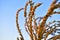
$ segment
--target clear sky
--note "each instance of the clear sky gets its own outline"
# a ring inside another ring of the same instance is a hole
[[[18,37],[18,33],[16,27],[16,18],[15,20],[16,15],[16,11],[20,8],[24,7],[26,2],[27,1],[29,0],[0,0],[0,40],[16,40],[16,37]],[[38,7],[35,13],[39,16],[44,16],[46,13],[49,7],[52,2],[52,0],[34,0],[32,1],[36,3],[35,4],[40,2],[44,3],[39,7]],[[24,24],[23,26],[24,20],[23,15],[23,11],[19,12],[21,13],[19,16],[19,21],[21,28],[21,30],[24,36],[25,40],[29,40],[28,34],[24,31],[24,26],[23,28]],[[60,16],[60,15],[53,15],[53,19],[52,17],[50,20],[55,19],[60,20],[59,16]],[[49,21],[49,19],[47,20]],[[28,8],[29,8],[29,7],[28,6]],[[57,9],[57,11],[58,11],[58,10]],[[56,18],[56,16],[57,16],[57,17]],[[59,0],[59,1],[60,1],[60,0]]]

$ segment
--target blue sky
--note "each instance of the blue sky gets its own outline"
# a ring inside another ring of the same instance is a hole
[[[21,8],[25,6],[26,1],[28,1],[28,0],[0,0],[0,40],[16,40],[16,37],[18,37],[18,33],[16,28],[16,19],[15,18],[16,17],[16,12],[19,8]],[[39,0],[37,1],[37,0],[33,0],[33,2],[35,2],[35,5],[36,3],[42,2],[43,4],[41,6],[37,8],[36,12],[35,13],[37,14],[37,16],[44,16],[45,15],[51,3],[52,3],[52,0]],[[19,14],[19,22],[21,27],[21,30],[24,36],[25,40],[29,40],[28,34],[24,31],[24,27],[23,27],[24,25],[23,24],[24,23],[23,11],[20,12],[21,14]],[[52,19],[57,19],[57,20],[60,20],[60,18],[58,19],[58,18],[60,15],[53,15],[53,18],[51,18],[51,19],[49,18],[48,21],[51,21]],[[57,11],[59,11],[57,10]],[[59,0],[60,1],[60,0]],[[29,7],[28,7],[29,8]],[[50,19],[50,20],[49,19]]]

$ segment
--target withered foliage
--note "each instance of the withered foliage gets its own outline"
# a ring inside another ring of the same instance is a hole
[[[20,11],[23,10],[24,10],[25,23],[25,27],[26,31],[29,35],[30,36],[30,40],[39,40],[43,39],[46,40],[48,36],[54,32],[56,32],[58,26],[59,28],[60,26],[60,19],[59,21],[53,20],[55,21],[49,22],[47,25],[46,22],[48,18],[49,17],[54,14],[60,14],[60,12],[53,11],[56,10],[54,9],[60,8],[60,3],[57,3],[58,0],[53,0],[53,1],[50,6],[50,7],[47,12],[45,16],[43,17],[37,17],[36,19],[35,15],[36,16],[34,12],[35,12],[36,8],[42,5],[42,3],[37,3],[39,4],[34,5],[34,1],[33,3],[32,0],[28,0],[30,1],[26,2],[25,7],[18,10],[17,9],[16,18],[16,26],[20,37],[16,39],[19,40],[24,40],[24,38],[21,32],[18,21],[18,16]],[[57,35],[53,37],[48,39],[49,40],[54,39],[52,40],[60,39],[60,35]],[[27,12],[27,6],[30,5],[30,10],[28,14]],[[39,20],[37,23],[38,18]],[[58,24],[56,24],[57,21]],[[41,20],[42,20],[42,21],[41,22]],[[52,24],[54,25],[51,25]]]

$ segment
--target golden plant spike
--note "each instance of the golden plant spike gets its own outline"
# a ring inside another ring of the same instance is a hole
[[[21,37],[21,38],[19,39],[24,40],[24,39],[22,35],[20,28],[19,28],[18,17],[19,12],[25,8],[20,8],[22,9],[17,10],[16,17],[16,25],[18,32]]]
[[[50,15],[51,17],[51,15],[55,8],[54,9],[55,6],[54,5],[56,4],[57,0],[54,0],[51,5],[49,9],[48,10],[47,14],[44,16],[43,21],[42,21],[40,26],[43,27],[45,26],[46,20],[47,20]],[[43,24],[43,25],[42,26],[42,24]]]
[[[35,5],[32,10],[32,15],[34,15],[34,13],[37,7],[38,7],[43,3],[39,3]]]
[[[28,16],[27,15],[27,11],[26,13],[28,4],[31,4],[32,0],[29,0],[29,2],[26,2],[26,4],[24,8],[24,17]]]
[[[28,4],[30,3],[28,2],[26,2],[26,4],[24,8],[24,17],[26,17],[27,16],[27,12],[26,12]]]
[[[58,0],[53,0],[53,3],[52,1],[51,6],[55,5]]]

